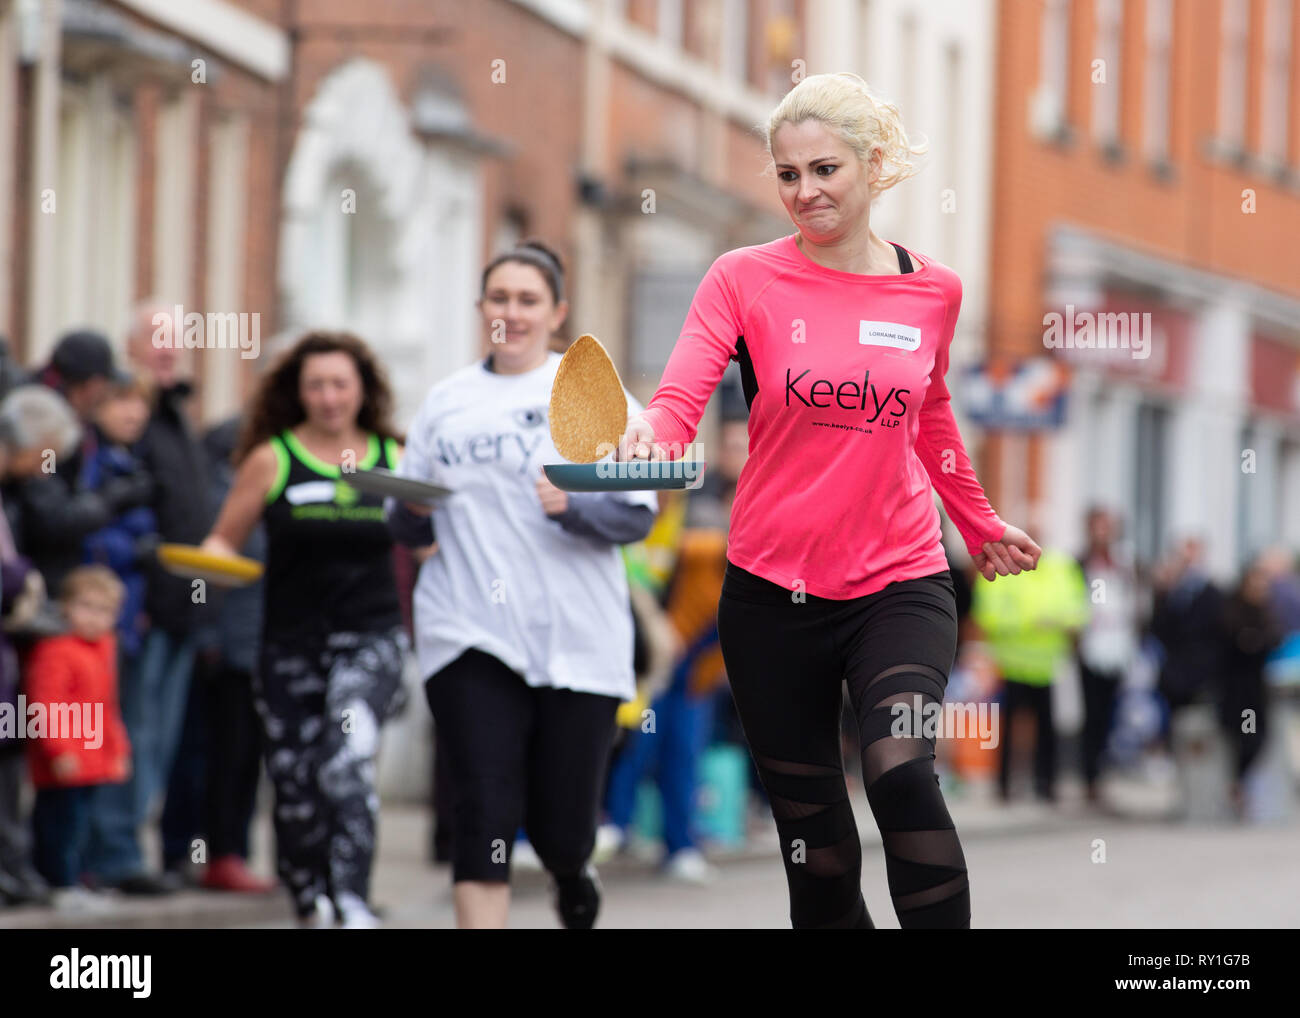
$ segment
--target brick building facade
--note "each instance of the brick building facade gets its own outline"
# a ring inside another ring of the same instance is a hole
[[[1123,512],[1138,556],[1150,561],[1172,537],[1195,532],[1207,536],[1212,568],[1226,578],[1256,549],[1278,540],[1300,550],[1300,263],[1294,240],[1300,221],[1300,14],[1292,0],[1000,0],[995,162],[991,250],[989,351],[1006,358],[1045,353],[1046,314],[1150,314],[1148,355],[1130,348],[1058,350],[1072,369],[1067,426],[1054,434],[989,436],[984,479],[1006,519],[1035,520],[1048,540],[1075,547],[1082,542],[1082,507],[1100,501]]]
[[[0,327],[25,363],[39,363],[63,329],[89,324],[122,341],[133,303],[149,295],[200,312],[260,314],[260,357],[204,348],[191,354],[205,421],[235,411],[262,363],[288,338],[313,324],[353,328],[381,351],[399,394],[399,417],[408,418],[427,386],[480,353],[482,341],[474,307],[481,265],[498,248],[528,234],[560,249],[570,269],[571,334],[593,331],[615,352],[633,390],[648,396],[703,270],[721,250],[778,236],[787,224],[763,167],[757,126],[789,84],[791,61],[801,48],[802,3],[792,0],[680,2],[555,0],[395,0],[365,5],[347,0],[199,0],[177,5],[160,0],[0,0],[0,135],[13,142],[0,147]]]

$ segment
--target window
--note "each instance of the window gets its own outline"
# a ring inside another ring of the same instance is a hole
[[[916,115],[914,99],[916,92],[914,80],[918,65],[917,52],[917,21],[914,13],[909,11],[900,18],[899,26],[898,49],[902,73],[898,84],[899,92],[897,99],[900,112],[906,123],[908,118]]]
[[[211,127],[208,144],[209,159],[206,270],[206,311],[219,314],[242,313],[250,310],[244,304],[242,274],[245,258],[245,232],[248,132],[247,117],[228,115],[217,118]],[[211,351],[204,359],[202,379],[204,414],[210,419],[224,417],[239,410],[239,377],[241,355],[232,349]],[[259,344],[263,338],[260,322],[257,335]],[[252,319],[248,328],[252,336]]]
[[[1256,472],[1252,474],[1238,470],[1240,479],[1237,489],[1235,532],[1236,558],[1239,567],[1244,567],[1254,549],[1252,518],[1259,507],[1259,501],[1256,481],[1259,477],[1259,449],[1257,443],[1258,437],[1251,422],[1247,422],[1239,430],[1239,450],[1253,450],[1256,456]]]
[[[1253,470],[1238,470],[1237,529],[1237,553],[1239,563],[1243,566],[1257,553],[1282,539],[1290,504],[1286,499],[1289,480],[1287,476],[1289,450],[1285,435],[1268,418],[1252,417],[1247,420],[1241,431],[1241,450],[1253,452]]]
[[[1289,107],[1290,45],[1293,0],[1269,0],[1266,12],[1265,46],[1260,149],[1264,158],[1276,166],[1285,166],[1287,155]]]
[[[875,26],[872,20],[873,16],[879,13],[879,7],[874,5],[870,0],[859,0],[858,17],[858,37],[856,50],[859,68],[868,69],[872,68],[872,58]],[[870,81],[870,74],[865,70],[861,70],[862,76]]]
[[[748,77],[749,46],[750,34],[748,0],[723,0],[723,19],[721,65],[723,75],[729,79],[746,82]]]
[[[1222,143],[1234,150],[1241,151],[1244,147],[1244,126],[1246,107],[1247,48],[1249,28],[1248,21],[1249,8],[1247,0],[1222,0],[1223,21],[1221,39],[1218,118],[1218,135]]]
[[[795,17],[793,0],[769,0],[767,12],[768,16],[764,26],[766,40],[765,65],[766,69],[765,84],[768,91],[775,96],[785,95],[793,85],[793,59],[804,55],[798,49],[798,28]]]
[[[683,12],[683,0],[657,0],[658,34],[663,41],[675,49],[683,48],[684,29]]]
[[[86,135],[89,119],[84,96],[80,90],[65,86],[62,92],[59,129],[59,167],[58,186],[54,197],[56,214],[51,219],[57,226],[58,280],[59,299],[57,303],[56,320],[60,333],[76,320],[89,321],[89,309],[86,305],[89,293],[87,260],[90,250],[88,242],[89,213],[92,207],[88,191],[89,181],[85,170],[89,162]]]
[[[1294,549],[1300,549],[1300,515],[1294,511],[1294,506],[1300,503],[1300,436],[1292,435],[1283,440],[1279,450],[1279,480],[1276,504],[1276,518],[1281,522],[1277,537],[1279,541]]]
[[[1144,92],[1143,151],[1148,160],[1158,162],[1166,160],[1169,154],[1170,53],[1172,28],[1172,0],[1146,0],[1146,58]]]
[[[632,295],[630,311],[631,365],[634,372],[657,378],[661,375],[689,312],[692,299],[705,272],[659,266],[645,266],[636,271],[632,278]]]
[[[1121,46],[1123,13],[1121,0],[1096,0],[1097,34],[1093,59],[1104,61],[1104,82],[1094,80],[1090,60],[1090,78],[1092,93],[1092,124],[1094,140],[1101,146],[1111,148],[1119,143],[1119,119],[1121,76]]]
[[[56,333],[75,326],[93,326],[115,337],[125,329],[134,292],[135,190],[135,126],[129,112],[117,102],[107,78],[97,78],[84,87],[64,85],[59,124],[59,151],[55,214],[50,217],[56,230],[57,266],[54,289],[53,324]],[[172,258],[172,238],[155,258]]]
[[[1069,46],[1069,0],[1045,0],[1045,4],[1040,36],[1040,61],[1038,86],[1031,100],[1031,128],[1041,137],[1056,136],[1064,125],[1068,82]]]
[[[186,306],[190,305],[193,266],[196,165],[198,150],[198,93],[191,89],[182,89],[166,102],[159,114],[157,124],[154,239],[154,291],[159,298]]]
[[[124,334],[129,325],[132,303],[136,293],[135,258],[137,200],[136,165],[137,142],[136,125],[127,102],[116,96],[108,105],[112,111],[98,125],[102,145],[99,163],[98,214],[102,215],[107,235],[98,235],[96,259],[102,265],[96,320],[102,322],[113,336]]]
[[[896,100],[903,121],[911,129],[916,129],[920,119],[916,106],[915,69],[919,66],[917,41],[918,31],[916,16],[911,11],[902,17],[899,26],[898,51],[900,55],[901,79],[898,84],[899,91]],[[902,221],[910,224],[919,220],[919,203],[926,197],[920,188],[906,187],[892,193],[893,200],[898,203]]]
[[[332,169],[316,215],[313,254],[319,288],[312,303],[317,322],[336,322],[365,336],[385,335],[388,312],[396,298],[392,291],[398,281],[392,263],[393,243],[390,224],[379,208],[380,193],[363,166],[350,161],[337,163]]]
[[[1154,404],[1145,403],[1138,405],[1134,486],[1133,546],[1135,554],[1139,562],[1150,563],[1163,551],[1161,544],[1165,527],[1165,479],[1164,474],[1169,418],[1168,408]]]
[[[963,194],[959,179],[964,161],[966,116],[963,98],[963,55],[960,46],[954,42],[946,46],[945,73],[945,107],[947,111],[947,150],[944,154],[945,175],[942,184],[943,189],[951,188],[959,195]],[[943,213],[943,239],[944,261],[948,264],[959,264],[959,221],[962,208],[959,197],[957,211]]]

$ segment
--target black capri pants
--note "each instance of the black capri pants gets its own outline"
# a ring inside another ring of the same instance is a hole
[[[890,584],[876,593],[847,600],[827,599],[795,592],[728,563],[717,615],[721,647],[739,718],[777,825],[789,889],[791,924],[796,928],[873,928],[861,891],[861,845],[847,793],[841,748],[842,682],[846,682],[860,737],[863,779],[870,807],[882,835],[891,898],[902,928],[970,928],[969,886],[964,856],[934,772],[934,740],[913,709],[941,703],[956,652],[957,624],[954,587],[948,570]],[[899,717],[898,704],[912,717]],[[904,722],[916,723],[897,734]]]
[[[436,738],[444,741],[452,788],[452,881],[507,882],[514,841],[521,822],[544,867],[559,880],[580,875],[594,848],[599,806],[616,725],[617,697],[557,688],[528,686],[522,677],[493,655],[471,648],[426,681],[426,695],[436,723]]]

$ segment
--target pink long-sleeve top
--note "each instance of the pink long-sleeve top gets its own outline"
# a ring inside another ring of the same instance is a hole
[[[807,258],[790,235],[769,243],[730,251],[718,258],[702,280],[658,388],[642,415],[675,459],[695,437],[704,409],[731,359],[738,361],[749,405],[749,457],[740,475],[732,510],[727,556],[735,565],[781,585],[819,597],[848,599],[876,592],[892,582],[927,575],[947,568],[932,484],[972,555],[1001,537],[1006,526],[990,506],[971,465],[953,415],[944,378],[962,294],[960,278],[945,265],[912,254],[915,271],[896,275],[865,275],[829,269]]]

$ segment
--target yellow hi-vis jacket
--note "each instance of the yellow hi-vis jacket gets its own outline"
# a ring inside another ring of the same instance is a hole
[[[1087,583],[1077,561],[1068,554],[1046,548],[1035,569],[986,581],[981,575],[975,579],[971,613],[985,637],[987,647],[1004,679],[1039,686],[1051,685],[1061,661],[1072,651],[1072,635],[1087,623],[1090,613]]]

